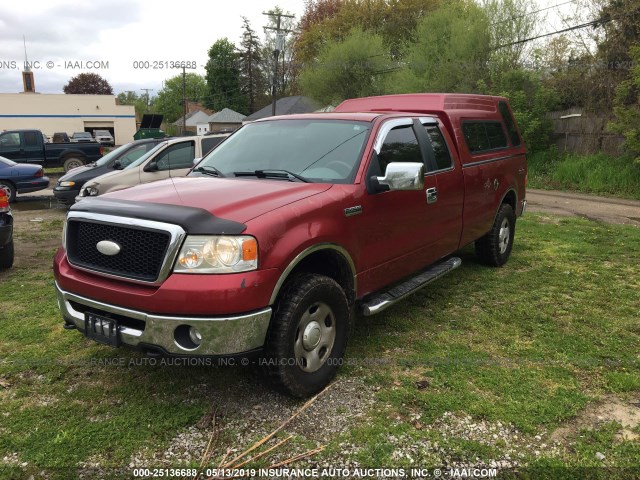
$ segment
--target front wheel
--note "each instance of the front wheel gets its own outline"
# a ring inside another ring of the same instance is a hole
[[[332,278],[314,274],[301,274],[289,279],[276,305],[266,341],[263,362],[270,379],[281,389],[295,397],[307,397],[321,390],[333,379],[341,362],[346,347],[350,317],[350,309],[344,291]]]
[[[484,236],[475,242],[475,247],[476,253],[482,262],[491,266],[500,267],[506,263],[510,255],[513,245],[515,230],[516,217],[512,207],[508,204],[502,204],[499,209],[495,219],[491,230]]]
[[[67,158],[64,162],[63,165],[65,172],[67,172],[75,168],[77,168],[84,165],[84,162],[79,158],[73,157],[69,157],[71,158]]]

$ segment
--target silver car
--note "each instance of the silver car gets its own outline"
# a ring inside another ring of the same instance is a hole
[[[107,130],[95,130],[94,135],[95,141],[103,145],[110,146],[114,146],[115,144],[114,138],[111,133]]]

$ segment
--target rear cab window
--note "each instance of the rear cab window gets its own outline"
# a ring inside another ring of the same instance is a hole
[[[505,149],[509,147],[508,142],[501,122],[496,120],[465,120],[462,124],[462,128],[466,144],[469,150],[473,154],[477,154],[487,152],[494,150]]]

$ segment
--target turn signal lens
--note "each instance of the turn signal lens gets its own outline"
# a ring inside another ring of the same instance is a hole
[[[242,261],[253,261],[257,260],[257,241],[253,238],[248,238],[243,241],[242,246]]]
[[[0,211],[8,211],[9,207],[9,200],[7,192],[1,185],[0,188]]]

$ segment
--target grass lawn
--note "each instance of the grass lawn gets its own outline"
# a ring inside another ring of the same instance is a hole
[[[640,429],[636,423],[625,440],[621,423],[604,415],[599,421],[585,414],[608,398],[629,406],[640,399],[640,229],[541,215],[529,215],[518,222],[515,246],[509,263],[500,270],[476,264],[471,247],[462,250],[463,267],[378,316],[357,319],[344,366],[324,403],[309,407],[309,415],[298,418],[291,450],[306,451],[321,443],[326,449],[300,464],[331,467],[410,468],[414,467],[497,466],[508,479],[516,466],[533,478],[627,478],[640,474]],[[0,275],[0,478],[24,478],[26,473],[44,472],[51,478],[70,478],[70,469],[100,467],[100,477],[118,476],[111,468],[127,468],[126,479],[142,457],[155,459],[152,466],[199,465],[202,447],[193,444],[183,449],[192,457],[173,455],[176,437],[209,438],[207,427],[202,435],[191,432],[212,410],[225,409],[211,464],[217,465],[228,447],[243,449],[279,425],[279,411],[293,412],[303,404],[269,391],[250,368],[189,367],[150,365],[138,353],[104,347],[84,340],[78,333],[64,331],[56,304],[50,268],[53,249],[34,249],[30,264]],[[60,220],[39,223],[35,244],[60,233]],[[248,466],[264,467],[272,464],[263,457]],[[357,389],[342,388],[353,381]]]
[[[561,154],[556,149],[532,154],[528,156],[528,186],[532,188],[566,190],[573,190],[579,192],[633,199],[640,199],[640,164],[634,163],[633,159],[626,157],[612,157],[601,153],[592,155]]]

